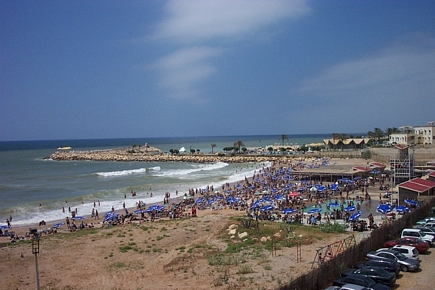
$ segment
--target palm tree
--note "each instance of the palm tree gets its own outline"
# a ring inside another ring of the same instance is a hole
[[[374,136],[377,140],[378,142],[383,136],[384,138],[384,134],[383,130],[379,128],[375,128],[374,131]]]
[[[216,148],[216,144],[212,143],[211,142],[212,153],[211,151],[212,155],[214,153],[213,150],[215,146]]]
[[[284,145],[284,141],[289,139],[288,136],[289,135],[283,134],[281,136],[282,145]]]
[[[239,141],[241,140],[238,141],[234,143],[234,147],[239,153],[241,148],[241,147],[246,145],[243,144],[243,141]]]
[[[332,141],[333,145],[333,149],[337,148],[336,147],[335,140],[340,139],[340,134],[338,133],[332,133],[331,135],[333,142]]]
[[[393,134],[396,133],[400,132],[400,130],[398,128],[394,127],[392,128],[387,128],[385,131],[386,135],[388,135],[388,136]]]

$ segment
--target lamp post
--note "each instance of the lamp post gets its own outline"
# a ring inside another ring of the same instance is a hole
[[[40,289],[39,285],[39,281],[38,264],[37,255],[39,252],[39,247],[40,237],[38,232],[37,229],[30,229],[30,233],[33,237],[32,238],[32,253],[34,254],[35,260],[36,281],[36,290],[38,290]]]

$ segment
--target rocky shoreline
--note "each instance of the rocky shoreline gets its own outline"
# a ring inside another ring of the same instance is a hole
[[[129,162],[133,161],[146,162],[183,162],[206,163],[213,163],[217,162],[234,163],[259,162],[273,161],[278,158],[282,158],[284,156],[279,156],[243,155],[227,155],[223,156],[215,154],[216,155],[194,154],[167,154],[156,148],[150,148],[146,151],[136,151],[134,152],[130,149],[114,149],[90,151],[58,151],[44,158],[59,161],[110,161]]]

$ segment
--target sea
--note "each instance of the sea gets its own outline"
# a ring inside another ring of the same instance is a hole
[[[77,211],[78,216],[89,216],[95,205],[101,216],[112,209],[123,210],[123,202],[127,208],[135,207],[139,201],[147,204],[162,203],[165,193],[169,192],[171,197],[181,196],[190,189],[202,189],[208,186],[218,188],[224,184],[238,181],[253,176],[254,172],[270,164],[257,164],[253,163],[233,164],[218,162],[211,164],[176,162],[106,162],[84,161],[55,161],[44,158],[57,151],[57,147],[69,147],[80,151],[125,148],[147,144],[167,152],[185,147],[187,155],[191,149],[209,154],[212,150],[211,144],[216,144],[212,152],[223,152],[223,148],[234,146],[235,142],[242,141],[246,148],[257,147],[267,148],[271,145],[281,145],[281,135],[259,135],[257,136],[220,136],[198,137],[144,138],[68,140],[20,141],[0,141],[0,226],[5,225],[8,218],[12,216],[12,225],[22,226],[36,224],[43,220],[47,222],[62,220],[71,215],[69,211]],[[286,135],[285,146],[295,146],[313,143],[320,143],[329,138],[331,134],[312,134],[308,135]],[[131,195],[131,191],[136,192],[136,197]]]

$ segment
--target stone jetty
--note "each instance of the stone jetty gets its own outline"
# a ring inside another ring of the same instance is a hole
[[[206,163],[224,162],[229,163],[261,162],[272,161],[277,158],[282,158],[282,156],[245,155],[199,154],[190,154],[186,153],[182,154],[171,154],[165,153],[155,147],[151,147],[146,150],[132,150],[131,148],[85,151],[57,151],[44,158],[59,161],[111,161],[128,162],[132,161],[147,162],[183,162]]]

